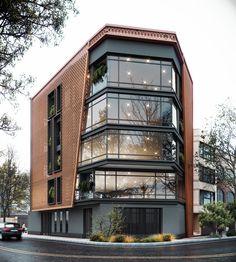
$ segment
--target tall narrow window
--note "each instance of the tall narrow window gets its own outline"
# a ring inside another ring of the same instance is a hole
[[[62,177],[57,177],[57,203],[61,203],[62,201]]]
[[[57,212],[54,212],[54,232],[57,232]]]
[[[62,228],[63,218],[63,213],[64,212],[60,211],[60,233],[62,233],[63,227]]]
[[[48,180],[48,204],[55,204],[55,179],[50,179],[52,180]]]
[[[54,118],[54,170],[56,171],[61,169],[61,119],[60,115],[59,115]]]
[[[53,150],[52,143],[52,121],[48,121],[48,173],[50,174],[52,171],[52,151],[53,153],[52,148]]]
[[[48,96],[48,116],[49,118],[55,115],[56,110],[55,105],[55,91],[52,91]]]
[[[61,100],[61,86],[60,84],[57,88],[57,112],[61,110],[62,101]]]
[[[65,219],[66,217],[65,222],[66,222],[65,227],[65,232],[68,233],[68,228],[69,230],[68,226],[69,222],[69,213],[68,209],[65,213]]]

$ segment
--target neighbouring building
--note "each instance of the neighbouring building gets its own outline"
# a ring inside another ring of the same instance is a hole
[[[233,190],[217,182],[217,178],[216,173],[214,169],[210,164],[206,165],[206,160],[209,161],[213,160],[214,156],[214,149],[210,146],[201,138],[202,132],[200,129],[194,129],[194,152],[195,164],[193,180],[193,190],[194,194],[193,205],[193,210],[194,214],[193,217],[194,221],[193,223],[194,227],[193,232],[196,235],[203,234],[207,234],[211,232],[212,228],[202,228],[200,227],[198,218],[204,204],[206,204],[220,201],[227,203],[234,203],[234,195]]]
[[[86,236],[96,229],[96,217],[107,214],[113,207],[122,208],[125,222],[124,233],[142,235],[164,232],[170,232],[180,236],[191,236],[193,228],[193,97],[192,80],[175,33],[157,30],[106,25],[83,46],[78,52],[32,99],[31,104],[31,212],[29,220],[29,229],[30,233],[75,236]]]

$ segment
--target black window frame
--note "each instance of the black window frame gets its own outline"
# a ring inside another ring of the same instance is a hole
[[[215,201],[215,192],[204,190],[200,190],[199,195],[199,199],[200,197],[199,201],[200,205],[204,205],[208,203],[203,203],[206,202],[203,200],[207,199],[211,201],[209,203],[214,203]],[[209,192],[210,197],[206,198],[206,194],[208,194]]]

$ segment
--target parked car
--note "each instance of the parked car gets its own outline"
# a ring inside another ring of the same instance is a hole
[[[7,222],[5,223],[0,223],[0,238],[1,240],[5,240],[7,238],[15,237],[19,240],[21,240],[22,236],[22,229],[18,223],[13,223]]]

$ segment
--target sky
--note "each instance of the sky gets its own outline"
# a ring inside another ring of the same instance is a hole
[[[33,86],[29,91],[32,98],[63,66],[96,32],[106,24],[114,24],[172,31],[176,32],[181,48],[183,52],[194,83],[194,128],[203,128],[206,122],[215,114],[217,105],[224,102],[229,97],[236,102],[236,84],[235,80],[236,70],[236,0],[121,0],[117,1],[105,0],[76,0],[76,4],[80,12],[78,16],[69,18],[64,29],[64,37],[58,46],[42,47],[36,41],[33,46],[17,64],[15,70],[17,74],[25,74],[33,76],[36,80]],[[21,96],[18,100],[19,106],[17,110],[8,105],[1,104],[0,112],[5,110],[14,117],[21,129],[13,138],[1,133],[0,136],[0,150],[4,149],[8,146],[13,146],[17,154],[17,162],[21,170],[30,170],[30,100]]]

